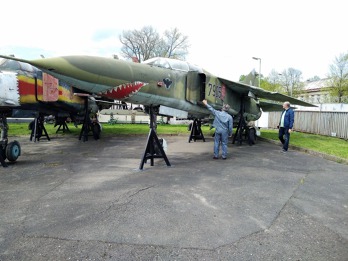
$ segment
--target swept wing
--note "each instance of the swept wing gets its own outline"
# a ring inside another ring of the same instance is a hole
[[[241,83],[235,82],[221,78],[217,78],[228,88],[229,88],[235,92],[245,96],[245,97],[249,96],[254,95],[256,99],[262,99],[274,101],[281,102],[289,101],[292,104],[311,107],[316,107],[315,105],[308,103],[292,97],[276,92],[272,92],[265,90],[261,88],[248,85]],[[268,104],[264,103],[265,106],[271,108],[271,103],[270,102],[266,103]],[[275,103],[274,109],[277,107]]]

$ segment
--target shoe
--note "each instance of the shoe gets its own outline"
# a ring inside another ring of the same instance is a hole
[[[284,149],[283,150],[282,148],[282,152],[285,153],[288,151]]]
[[[224,160],[228,159],[226,157],[222,157],[223,161]]]
[[[215,159],[215,160],[219,158],[214,156],[213,159]]]

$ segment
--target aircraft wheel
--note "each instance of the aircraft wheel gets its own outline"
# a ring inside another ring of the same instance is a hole
[[[101,133],[101,126],[97,123],[98,124],[93,124],[92,129],[94,139],[96,140],[100,139]]]
[[[248,132],[248,135],[249,145],[251,145],[255,144],[256,136],[256,132],[255,128],[250,128]]]
[[[17,160],[20,155],[21,151],[20,145],[18,141],[14,141],[9,143],[8,144],[6,148],[6,158],[11,162],[13,162]]]

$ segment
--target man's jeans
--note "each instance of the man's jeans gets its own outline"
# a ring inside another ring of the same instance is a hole
[[[290,137],[289,129],[288,128],[280,127],[279,130],[279,139],[283,145],[283,148],[286,152],[288,149]],[[284,138],[285,135],[285,140]]]
[[[219,133],[215,132],[214,147],[214,156],[217,157],[219,156],[219,146],[221,141],[222,154],[222,157],[225,158],[227,157],[227,150],[228,138],[228,134],[227,132]]]

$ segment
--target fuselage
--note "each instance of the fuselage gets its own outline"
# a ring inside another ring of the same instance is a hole
[[[163,105],[188,112],[189,117],[201,118],[209,115],[209,111],[199,102],[206,98],[209,104],[218,109],[222,107],[223,103],[228,103],[231,107],[229,113],[233,115],[237,115],[241,108],[241,99],[244,99],[244,116],[249,120],[255,120],[259,118],[261,114],[260,108],[258,104],[254,99],[246,97],[242,97],[226,86],[217,77],[198,67],[182,61],[164,58],[154,58],[144,63],[136,63],[108,58],[87,56],[69,56],[65,57],[50,58],[30,61],[32,65],[36,65],[47,73],[72,85],[77,86],[82,90],[100,95],[110,99],[121,100],[137,104],[157,106]]]

